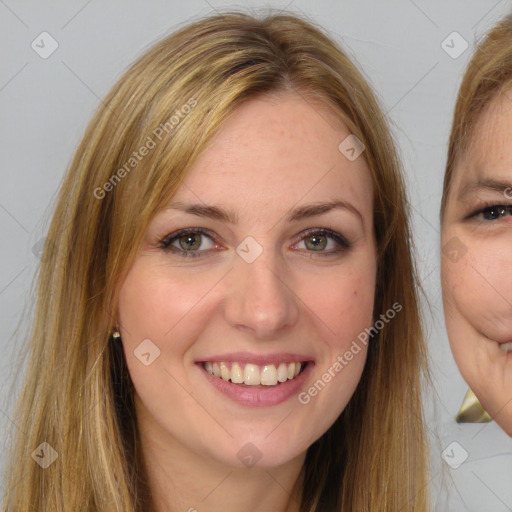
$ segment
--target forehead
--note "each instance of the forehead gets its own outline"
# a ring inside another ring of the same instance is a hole
[[[469,182],[476,179],[484,179],[492,176],[496,178],[503,177],[510,177],[512,173],[512,90],[508,89],[502,93],[498,94],[485,108],[479,116],[472,131],[466,152],[457,165],[454,182],[455,186],[463,187]]]
[[[294,93],[282,93],[246,101],[231,114],[189,171],[184,181],[186,186],[179,188],[175,196],[181,199],[196,196],[213,200],[240,201],[247,205],[257,199],[260,207],[266,195],[267,204],[273,205],[276,200],[287,203],[294,203],[302,197],[306,200],[314,200],[316,196],[332,195],[341,192],[351,195],[356,200],[363,201],[369,197],[371,202],[373,186],[370,173],[363,155],[351,163],[339,150],[338,146],[350,134],[350,130],[337,114],[321,103]]]
[[[512,148],[510,143],[512,140],[512,90],[508,90],[496,96],[482,112],[479,116],[470,139],[468,149],[468,156],[480,163],[495,162],[503,161],[512,155]]]

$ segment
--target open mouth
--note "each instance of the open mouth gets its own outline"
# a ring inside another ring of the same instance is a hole
[[[244,387],[259,388],[267,388],[279,385],[288,381],[297,378],[307,367],[309,361],[301,361],[283,362],[276,364],[260,364],[229,362],[216,362],[206,361],[201,364],[205,370],[215,377]]]
[[[512,342],[507,342],[505,343],[500,343],[499,346],[502,351],[507,352],[512,352]]]

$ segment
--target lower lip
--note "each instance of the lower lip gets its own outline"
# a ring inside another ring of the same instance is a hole
[[[234,384],[230,381],[226,381],[211,374],[204,369],[202,363],[197,363],[200,369],[210,383],[219,391],[232,400],[242,405],[247,406],[265,407],[277,405],[284,402],[293,396],[297,395],[311,372],[314,362],[308,361],[307,365],[303,372],[293,379],[286,381],[275,386],[271,386],[267,389],[263,388],[254,388],[242,386]]]

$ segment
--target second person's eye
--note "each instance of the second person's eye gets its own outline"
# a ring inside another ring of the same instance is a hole
[[[508,215],[512,215],[512,205],[502,205],[499,204],[488,206],[475,212],[474,216],[477,220],[486,221],[490,221],[499,219]]]

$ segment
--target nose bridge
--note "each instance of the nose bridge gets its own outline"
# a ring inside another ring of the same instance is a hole
[[[227,321],[233,326],[250,330],[259,338],[270,338],[275,336],[278,331],[295,323],[298,317],[298,301],[286,282],[286,269],[271,248],[264,249],[253,239],[242,242],[237,249],[237,256],[234,260],[234,267],[231,273],[231,283],[226,299],[226,307],[225,312]]]

